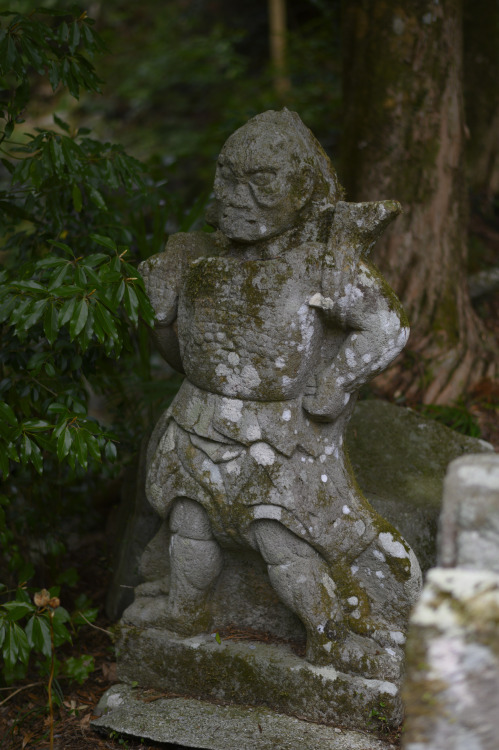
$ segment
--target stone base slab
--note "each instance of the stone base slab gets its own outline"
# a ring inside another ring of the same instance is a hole
[[[249,748],[256,750],[318,750],[390,750],[394,747],[386,742],[360,732],[335,728],[303,721],[293,717],[275,713],[267,708],[215,704],[192,699],[176,698],[159,698],[151,701],[151,696],[127,685],[117,685],[108,690],[99,703],[96,712],[103,715],[92,723],[92,727],[100,733],[107,734],[111,731],[134,737],[206,750],[239,750]]]
[[[117,647],[118,677],[124,682],[176,695],[250,706],[265,706],[276,712],[296,716],[309,721],[358,729],[372,730],[372,715],[383,714],[388,725],[396,726],[401,722],[403,711],[398,686],[391,682],[369,679],[339,672],[332,667],[315,666],[295,654],[287,645],[256,641],[222,640],[219,644],[213,635],[201,635],[183,639],[168,631],[150,628],[142,629],[122,625]]]

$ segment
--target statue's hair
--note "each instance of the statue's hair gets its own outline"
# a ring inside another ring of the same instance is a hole
[[[337,201],[342,199],[344,191],[339,182],[335,171],[328,156],[309,128],[305,126],[298,114],[284,108],[279,111],[269,110],[255,116],[248,121],[247,125],[254,124],[274,128],[295,140],[304,151],[305,159],[313,168],[316,179],[313,201],[317,209],[322,210],[334,206]]]

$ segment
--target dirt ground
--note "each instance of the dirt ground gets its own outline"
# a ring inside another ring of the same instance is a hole
[[[89,727],[95,706],[103,693],[117,679],[112,640],[108,631],[112,624],[107,621],[103,613],[110,566],[110,552],[105,545],[105,534],[97,533],[81,541],[78,551],[66,561],[68,565],[76,567],[80,576],[79,591],[87,594],[101,614],[93,626],[86,626],[80,631],[75,646],[64,646],[64,655],[91,654],[95,660],[95,670],[81,686],[60,679],[61,704],[55,711],[54,749],[59,750],[116,750],[121,747],[145,750],[156,747],[179,749],[176,745],[146,743],[118,737],[102,738]],[[46,686],[34,671],[22,683],[5,688],[0,688],[0,749],[5,750],[23,750],[27,748],[49,748],[49,723]],[[483,439],[489,441],[499,453],[499,382],[483,381],[465,399],[465,406],[475,417],[480,427]],[[477,302],[477,310],[499,346],[499,292]],[[484,239],[491,262],[497,263],[499,244],[499,231],[492,231],[492,236]],[[399,748],[401,728],[383,736]],[[102,528],[105,528],[105,515],[111,508],[117,497],[110,497],[107,509],[103,510]],[[66,606],[64,589],[61,593],[62,604]],[[235,637],[227,632],[224,637]]]

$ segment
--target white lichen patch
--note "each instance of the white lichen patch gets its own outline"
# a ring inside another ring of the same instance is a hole
[[[300,352],[302,349],[309,350],[314,332],[314,323],[315,317],[313,311],[304,303],[298,310],[299,323],[302,343],[298,348]]]
[[[359,537],[363,536],[364,532],[365,534],[366,527],[364,522],[360,520],[359,520],[354,523],[354,526],[355,530]]]
[[[209,475],[210,482],[216,487],[220,490],[224,490],[224,485],[220,470],[218,466],[212,462],[207,459],[205,459],[202,464],[202,468],[205,473]]]
[[[378,570],[376,572],[376,576],[380,579],[384,579],[385,577],[384,573],[382,571]]]
[[[360,567],[356,565],[352,565],[350,569],[352,574],[353,575],[354,575],[358,572],[359,568]]]
[[[354,368],[356,365],[356,360],[355,353],[353,349],[347,347],[344,352],[346,358],[347,364],[350,368]]]
[[[230,365],[235,366],[239,364],[240,360],[240,358],[238,354],[234,352],[230,352],[228,356],[228,361]]]
[[[259,425],[255,423],[249,425],[246,429],[246,438],[250,441],[257,441],[261,439],[261,429]]]
[[[262,235],[266,233],[267,231],[267,227],[264,225],[260,225],[259,230]]]
[[[285,365],[285,361],[284,357],[280,356],[275,360],[275,365],[278,369],[282,369]]]
[[[355,606],[358,604],[358,599],[356,596],[352,596],[347,599],[347,600],[350,605]]]
[[[321,580],[326,590],[330,597],[334,599],[336,595],[336,585],[331,577],[323,573]]]
[[[238,449],[236,450],[230,450],[225,452],[222,456],[222,460],[225,461],[229,461],[239,455],[240,451]]]
[[[343,505],[343,506],[342,510],[343,514],[348,515],[351,513],[351,510],[347,505]]]
[[[235,423],[240,422],[242,418],[242,410],[243,404],[242,400],[226,398],[222,398],[221,411],[221,417],[226,420]]]
[[[379,538],[380,542],[386,553],[393,557],[398,558],[408,558],[409,554],[401,542],[394,540],[392,533],[388,532],[383,532],[379,534]]]
[[[322,474],[321,476],[321,480],[323,483],[327,483],[328,479],[328,476],[326,474]]]
[[[261,381],[257,371],[253,365],[249,364],[244,366],[241,372],[241,379],[246,387],[253,388],[257,387]]]
[[[396,653],[392,648],[388,647],[385,648],[386,653],[387,653],[391,656],[396,657]]]
[[[390,636],[393,642],[397,643],[397,644],[401,645],[405,643],[406,639],[405,635],[400,631],[390,631]]]
[[[287,422],[290,421],[292,416],[291,411],[290,409],[284,409],[282,416],[283,421]]]
[[[375,557],[381,561],[386,561],[386,557],[385,556],[381,551],[377,549],[373,549],[373,553],[374,557]]]
[[[251,455],[258,464],[264,466],[268,466],[272,465],[275,461],[275,454],[273,450],[267,443],[261,442],[256,443],[252,444],[249,451]]]
[[[231,475],[237,476],[241,473],[241,468],[238,461],[234,460],[229,462],[228,462],[225,467],[227,472]]]

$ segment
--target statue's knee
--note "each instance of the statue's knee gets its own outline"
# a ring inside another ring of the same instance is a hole
[[[271,519],[263,519],[253,523],[252,528],[253,536],[257,546],[265,561],[269,565],[279,565],[288,564],[299,559],[308,558],[319,557],[318,553],[306,542],[298,537],[279,522]]]
[[[175,501],[170,516],[170,529],[173,533],[177,533],[188,538],[200,540],[211,540],[213,537],[208,516],[203,507],[197,502],[187,498],[181,498]]]

